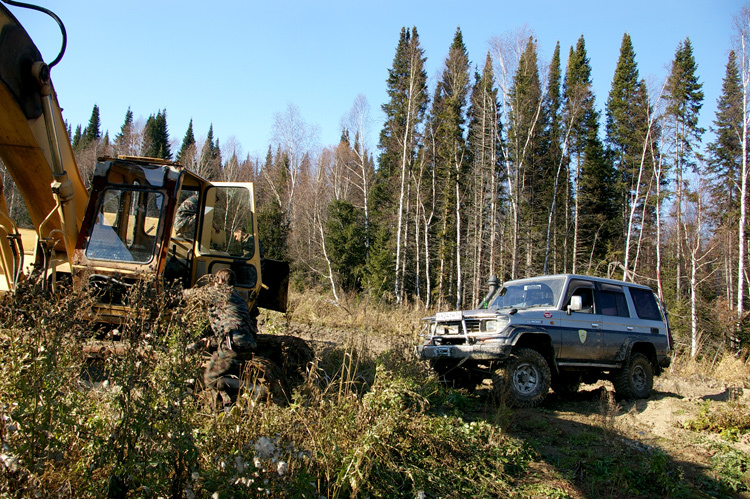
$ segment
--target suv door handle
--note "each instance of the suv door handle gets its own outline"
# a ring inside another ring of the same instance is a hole
[[[627,326],[627,330],[629,331],[633,331],[634,329],[634,327],[632,326]]]
[[[592,323],[592,327],[595,328],[599,328],[600,324],[598,323]]]

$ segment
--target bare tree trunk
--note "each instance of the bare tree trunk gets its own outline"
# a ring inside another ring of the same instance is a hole
[[[552,227],[555,215],[556,215],[556,207],[559,184],[562,170],[568,147],[568,142],[572,128],[572,117],[571,122],[567,128],[565,136],[563,141],[561,154],[555,179],[552,195],[552,200],[549,212],[548,219],[545,252],[545,257],[543,269],[544,274],[548,274],[548,267]]]
[[[629,275],[629,269],[630,263],[629,258],[630,254],[631,238],[633,232],[634,218],[640,195],[640,188],[643,176],[647,153],[651,146],[651,133],[655,118],[655,111],[649,118],[646,137],[644,139],[642,154],[635,190],[630,201],[631,207],[628,222],[625,247],[625,252],[623,266],[623,281],[633,280],[631,275]],[[666,79],[658,99],[659,100],[663,94],[666,84]],[[642,217],[641,232],[643,229],[643,219]]]
[[[634,278],[637,274],[640,254],[642,246],[645,230],[645,222],[642,221],[638,233],[638,241],[636,247],[636,254],[633,261],[633,266],[631,274]],[[653,186],[653,174],[644,199],[641,215],[641,220],[645,221],[647,212],[648,202],[649,204],[650,193]]]
[[[325,238],[322,221],[319,219],[317,224],[321,239],[321,246],[328,270],[328,274],[327,276],[329,280],[334,298],[337,303],[339,303],[339,298],[333,272],[332,267],[331,261],[327,253],[325,241]]]
[[[439,310],[443,307],[444,290],[445,280],[445,269],[446,265],[445,256],[445,252],[439,249],[439,269],[438,276],[439,274],[438,287],[438,301],[437,305]],[[443,218],[443,235],[447,229],[447,221],[445,215]],[[444,247],[444,243],[441,242],[441,247]]]
[[[695,358],[698,352],[700,338],[700,334],[698,330],[697,296],[697,253],[699,244],[696,244],[696,247],[691,250],[691,287],[691,357]],[[699,235],[697,239],[701,239]]]
[[[401,235],[403,228],[403,216],[406,174],[407,169],[409,166],[409,159],[412,153],[412,149],[413,125],[412,116],[415,104],[414,100],[416,80],[417,74],[411,70],[410,75],[406,119],[403,139],[401,159],[401,181],[399,201],[397,229],[396,255],[394,285],[395,298],[397,303],[401,303],[402,299],[401,290],[403,286],[402,282],[403,276],[399,274],[401,265],[402,251],[402,246]],[[412,53],[411,58],[419,57],[419,53]],[[410,65],[412,68],[417,67],[413,60]]]
[[[412,182],[415,186],[415,207],[414,226],[415,248],[414,252],[415,258],[415,279],[414,292],[417,302],[421,302],[421,259],[420,236],[421,236],[420,221],[422,205],[420,201],[421,183],[421,170],[419,179],[412,178]]]
[[[746,235],[748,192],[748,127],[750,119],[750,111],[747,104],[750,99],[750,56],[748,52],[748,34],[750,34],[750,9],[744,6],[737,20],[741,50],[743,96],[743,122],[741,142],[742,146],[742,158],[740,204],[740,215],[738,237],[737,304],[737,317],[742,320],[744,311],[746,252]]]
[[[401,264],[401,255],[403,216],[403,210],[405,191],[405,184],[407,164],[407,142],[410,135],[409,128],[411,121],[411,113],[407,111],[407,122],[404,133],[402,149],[400,190],[398,210],[397,235],[396,248],[395,274],[394,279],[394,294],[397,303],[401,303],[402,297],[400,293],[401,285],[401,281],[399,273]],[[411,103],[410,98],[408,106],[410,109]]]
[[[430,264],[430,241],[429,232],[435,212],[437,182],[435,169],[433,167],[432,171],[431,194],[431,208],[428,216],[426,209],[423,209],[424,225],[424,241],[425,263],[426,291],[426,299],[425,308],[429,309],[431,305],[432,293],[431,271]]]
[[[580,154],[577,158],[575,178],[575,188],[574,211],[574,218],[573,222],[574,226],[573,244],[572,253],[572,273],[575,274],[577,270],[577,254],[578,244],[579,222],[579,203],[580,165]]]
[[[399,292],[400,300],[403,300],[405,296],[405,287],[406,265],[407,261],[406,257],[403,257],[401,263],[401,276]],[[408,217],[411,201],[410,192],[411,194],[411,184],[409,181],[407,184],[406,200],[406,204],[404,212]],[[405,253],[408,246],[409,226],[408,222],[404,222],[403,230],[404,234],[404,238],[402,243]]]
[[[662,206],[661,187],[661,183],[663,171],[663,155],[660,151],[658,159],[658,166],[654,173],[655,174],[656,196],[656,275],[659,299],[663,301],[664,299],[664,294],[663,283],[661,273],[661,263],[662,265],[661,250],[662,246],[661,241],[661,210]],[[662,132],[662,143],[664,138]]]
[[[497,180],[497,174],[495,171],[495,166],[497,162],[496,152],[493,145],[491,154],[492,162],[491,161],[492,168],[491,172],[490,193],[491,197],[490,206],[490,219],[489,254],[489,275],[495,275],[495,258],[496,260],[495,252],[497,228],[497,191],[498,187]]]
[[[461,162],[456,162],[456,179],[455,190],[456,202],[455,206],[456,226],[456,271],[457,275],[456,290],[456,309],[459,310],[462,308],[463,298],[463,272],[461,255],[462,249],[462,242],[461,211],[461,206],[460,183],[459,172]]]
[[[699,286],[713,274],[716,269],[703,276],[699,275],[706,266],[712,266],[714,262],[708,258],[714,247],[704,248],[702,236],[703,232],[703,188],[699,179],[696,205],[693,215],[695,219],[691,221],[694,228],[691,235],[687,223],[683,228],[685,247],[690,253],[690,283],[691,325],[691,357],[695,358],[699,352],[702,333],[699,328],[698,309]]]

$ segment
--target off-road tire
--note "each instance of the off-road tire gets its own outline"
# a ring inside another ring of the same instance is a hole
[[[548,394],[551,383],[551,372],[548,362],[539,352],[528,348],[520,348],[515,350],[509,359],[499,368],[495,370],[492,376],[493,388],[496,397],[510,406],[519,408],[526,407],[534,407],[540,404]]]
[[[650,361],[644,354],[638,353],[632,353],[624,366],[615,373],[612,380],[615,388],[616,395],[618,399],[643,399],[649,396],[653,387],[653,367]]]

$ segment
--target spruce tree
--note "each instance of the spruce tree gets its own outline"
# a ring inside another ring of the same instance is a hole
[[[468,55],[460,28],[457,29],[436,88],[431,115],[433,121],[432,125],[436,146],[434,165],[439,186],[439,198],[441,226],[438,235],[439,240],[438,257],[440,266],[438,288],[438,307],[445,298],[455,301],[455,308],[461,308],[464,290],[463,286],[462,241],[463,232],[462,219],[465,215],[461,210],[463,199],[462,187],[466,186],[464,177],[469,161],[465,133],[467,98],[470,87]]]
[[[697,156],[703,129],[697,125],[704,95],[696,73],[697,69],[690,40],[688,38],[678,45],[667,81],[666,90],[666,123],[668,135],[667,141],[672,153],[672,165],[675,181],[675,204],[676,234],[675,289],[679,299],[682,294],[682,281],[683,271],[682,264],[685,259],[683,243],[682,213],[685,208],[682,203],[686,200],[684,173],[688,170],[695,170],[697,166]]]
[[[114,143],[116,154],[133,154],[136,152],[131,150],[131,146],[134,132],[133,127],[133,114],[130,107],[128,107],[123,124],[121,127],[120,132],[116,135]]]
[[[606,106],[606,138],[609,156],[617,172],[615,191],[619,206],[619,215],[617,225],[612,227],[613,231],[619,231],[622,241],[629,241],[629,230],[634,225],[643,226],[647,221],[642,219],[644,201],[652,180],[653,170],[652,152],[655,147],[656,131],[650,121],[651,110],[647,98],[647,89],[644,81],[640,79],[630,36],[626,32],[622,40],[619,58]],[[629,264],[627,260],[625,270],[629,270]],[[624,253],[629,256],[629,252],[627,247]]]
[[[84,146],[92,143],[97,143],[101,137],[100,124],[100,114],[98,105],[95,104],[92,110],[92,113],[87,126],[84,130],[82,137],[83,144]]]
[[[176,160],[179,164],[184,158],[185,154],[190,148],[194,146],[196,142],[193,131],[193,120],[191,119],[187,130],[182,142],[182,144],[176,156]]]
[[[607,245],[615,233],[611,221],[617,215],[614,186],[614,170],[605,157],[603,146],[599,138],[599,114],[596,109],[591,79],[591,70],[586,51],[584,37],[580,36],[575,49],[571,48],[564,86],[565,103],[564,114],[571,133],[569,149],[571,153],[575,193],[573,251],[572,260],[572,271],[577,273],[580,263],[586,263],[589,272],[605,258],[610,249]]]
[[[730,304],[736,299],[741,283],[737,281],[737,275],[741,270],[738,264],[740,260],[738,244],[738,240],[743,240],[741,222],[742,217],[741,200],[743,162],[744,94],[736,53],[731,50],[728,60],[722,85],[722,92],[717,102],[717,110],[711,129],[716,139],[707,146],[708,152],[706,169],[710,176],[709,188],[711,199],[709,214],[722,242],[720,250],[723,254],[720,278],[722,279],[720,289],[726,289],[726,298]]]
[[[563,143],[565,139],[565,125],[561,115],[562,97],[560,88],[562,79],[559,42],[557,42],[549,65],[547,84],[542,106],[543,129],[541,138],[540,157],[544,172],[542,179],[546,179],[545,193],[542,197],[542,204],[549,209],[546,222],[545,249],[542,271],[545,275],[551,271],[555,273],[562,269],[566,269],[567,255],[567,223],[569,214],[566,210],[566,202],[570,188],[568,162],[563,155]],[[558,244],[553,244],[558,238],[563,240]]]
[[[428,100],[427,91],[427,76],[424,69],[425,59],[416,28],[409,29],[402,27],[392,68],[388,70],[387,86],[388,102],[382,105],[386,120],[380,133],[379,146],[381,152],[379,157],[378,180],[383,181],[400,173],[405,139],[409,161],[413,158],[416,146],[419,142],[419,127],[424,118]]]
[[[541,153],[543,134],[542,93],[537,64],[537,54],[535,41],[530,37],[520,58],[517,70],[514,75],[509,98],[510,106],[508,125],[508,140],[509,162],[512,188],[511,197],[512,236],[513,240],[511,273],[514,278],[519,276],[519,259],[524,258],[525,275],[528,276],[541,270],[541,265],[535,268],[534,261],[541,263],[540,259],[544,229],[543,220],[548,208],[540,202],[543,190],[541,183],[544,181]]]
[[[210,124],[209,130],[198,161],[197,173],[205,178],[209,180],[215,180],[219,179],[221,168],[221,156],[217,138],[214,143],[214,138],[213,125]]]
[[[499,240],[499,215],[504,193],[502,178],[502,133],[503,127],[491,56],[488,52],[482,72],[476,75],[470,99],[468,135],[468,156],[471,162],[468,182],[472,196],[473,212],[471,216],[469,230],[473,236],[473,241],[466,242],[472,249],[473,270],[472,289],[472,301],[476,302],[484,286],[484,278],[495,273],[496,252]]]
[[[407,195],[410,191],[411,172],[418,148],[421,143],[421,125],[423,121],[427,104],[426,75],[424,68],[425,59],[416,28],[409,30],[402,28],[393,63],[387,81],[387,89],[389,100],[382,108],[386,116],[386,121],[380,135],[379,147],[381,151],[380,160],[373,188],[374,211],[383,215],[378,221],[385,227],[396,227],[395,237],[391,238],[382,237],[377,240],[382,242],[391,241],[395,242],[394,295],[399,302],[402,298],[404,289],[405,260],[406,250],[404,242],[408,213],[404,212],[409,204]]]
[[[144,128],[144,155],[150,157],[172,160],[171,147],[169,143],[169,137],[166,119],[166,111],[159,110],[155,116],[151,115],[148,119]]]
[[[733,227],[739,217],[739,190],[742,162],[743,98],[742,84],[735,51],[730,51],[722,86],[722,92],[717,102],[717,111],[711,129],[716,139],[708,145],[707,171],[712,179],[711,188],[713,215],[719,227]]]
[[[333,199],[328,206],[328,219],[326,225],[326,238],[329,248],[328,255],[331,261],[333,269],[338,277],[341,288],[346,291],[356,291],[361,289],[361,280],[366,262],[366,246],[364,224],[364,210],[356,207],[347,201]]]
[[[82,128],[80,124],[76,126],[75,132],[73,136],[72,143],[73,148],[77,151],[81,148],[82,144]]]

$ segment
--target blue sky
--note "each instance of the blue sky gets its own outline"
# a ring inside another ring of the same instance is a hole
[[[87,124],[94,104],[100,107],[102,130],[115,137],[130,106],[137,121],[166,108],[170,137],[180,143],[192,118],[197,139],[204,139],[210,124],[223,145],[233,141],[241,145],[241,153],[263,158],[272,139],[273,116],[293,104],[307,123],[318,128],[320,148],[338,143],[342,116],[348,113],[358,94],[366,96],[373,118],[368,146],[374,151],[383,119],[380,107],[386,100],[386,79],[402,26],[416,26],[426,57],[431,92],[457,27],[461,28],[472,65],[482,66],[492,39],[526,26],[538,40],[540,61],[548,61],[559,40],[564,64],[569,49],[583,34],[591,64],[597,105],[602,109],[609,91],[624,32],[631,34],[641,77],[658,84],[662,83],[679,42],[691,38],[705,97],[701,117],[702,127],[712,124],[731,41],[733,19],[744,3],[736,0],[617,0],[450,1],[445,0],[323,1],[218,1],[132,0],[123,3],[106,0],[36,0],[62,18],[68,33],[68,47],[62,62],[53,69],[52,77],[65,118],[72,126]],[[54,22],[45,15],[9,6],[36,43],[46,61],[51,61],[59,52],[60,36]]]

